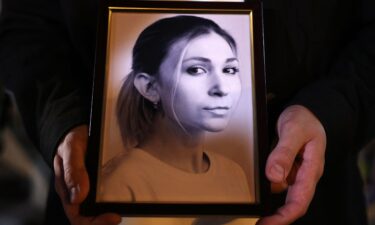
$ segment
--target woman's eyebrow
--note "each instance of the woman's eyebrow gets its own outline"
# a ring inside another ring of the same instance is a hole
[[[192,57],[190,58],[184,59],[183,62],[194,60],[196,61],[200,61],[208,63],[212,61],[208,58],[202,57]],[[235,61],[239,62],[237,61],[240,61],[235,57],[231,58],[226,59],[226,61],[224,62],[229,63]]]
[[[228,58],[226,61],[226,63],[231,63],[229,62],[237,61],[238,62],[239,61],[238,58],[232,57],[234,58]]]
[[[207,58],[203,57],[192,57],[190,58],[184,59],[183,62],[194,60],[197,61],[207,62],[207,63],[211,62],[211,60]]]

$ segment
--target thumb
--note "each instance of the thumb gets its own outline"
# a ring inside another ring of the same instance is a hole
[[[273,150],[268,158],[266,166],[266,174],[269,180],[274,183],[285,183],[288,176],[293,166],[295,157],[296,157],[298,150],[293,149],[289,147],[278,145]]]
[[[89,180],[87,172],[85,166],[85,154],[87,146],[88,132],[87,126],[80,126],[73,129],[67,134],[62,142],[58,148],[58,153],[62,160],[63,168],[64,181],[69,195],[70,202],[74,204],[78,204],[82,202],[87,196],[89,189]]]
[[[305,137],[304,132],[299,129],[299,125],[293,121],[289,121],[281,124],[278,128],[279,138],[278,143],[269,156],[267,161],[266,168],[266,174],[269,180],[274,183],[286,183],[286,180],[290,173],[294,165],[295,160],[297,156],[303,148],[305,143]]]

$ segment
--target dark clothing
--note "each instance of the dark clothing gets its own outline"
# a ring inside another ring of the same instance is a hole
[[[327,146],[325,168],[324,174],[319,183],[314,198],[306,215],[295,224],[366,224],[362,182],[357,166],[357,153],[370,138],[374,137],[375,125],[374,115],[375,65],[375,14],[370,10],[375,8],[375,1],[310,1],[294,1],[289,5],[281,1],[265,2],[265,9],[272,5],[280,8],[281,12],[277,13],[271,11],[265,12],[265,35],[268,91],[273,92],[276,98],[269,101],[270,132],[274,130],[274,123],[285,103],[290,104],[296,103],[308,106],[321,121],[327,133]]]
[[[274,130],[276,120],[281,111],[289,104],[301,104],[307,107],[320,119],[327,133],[327,147],[325,172],[317,188],[316,195],[306,216],[295,224],[336,224],[365,225],[366,221],[362,185],[357,166],[357,153],[370,137],[374,137],[375,125],[375,12],[375,1],[368,0],[264,0],[264,14],[267,86],[269,101],[269,123],[270,131]],[[58,143],[67,131],[76,125],[88,122],[93,67],[96,17],[96,1],[82,0],[3,0],[3,13],[0,26],[0,75],[6,86],[15,96],[28,133],[48,163],[51,163]]]
[[[14,94],[27,131],[30,137],[40,151],[47,162],[51,165],[57,144],[66,132],[78,124],[88,123],[91,89],[91,78],[93,70],[93,64],[96,22],[95,17],[96,6],[88,1],[60,1],[38,0],[34,1],[22,0],[18,1],[7,0],[3,2],[3,10],[0,25],[0,61],[1,77],[6,87],[11,90]]]

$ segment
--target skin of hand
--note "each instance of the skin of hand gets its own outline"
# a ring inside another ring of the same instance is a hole
[[[320,121],[306,108],[300,105],[292,105],[285,109],[280,116],[277,123],[277,130],[279,137],[278,143],[269,156],[266,165],[266,177],[270,180],[273,193],[274,192],[282,191],[288,188],[285,204],[278,209],[274,214],[260,219],[256,225],[285,225],[290,224],[305,214],[314,195],[316,186],[320,178],[323,174],[324,168],[326,141],[326,133]]]
[[[87,146],[88,134],[88,129],[87,125],[82,125],[74,128],[67,134],[59,145],[54,160],[55,184],[55,188],[60,198],[67,217],[72,225],[113,225],[121,223],[121,218],[118,214],[108,213],[92,217],[85,217],[79,214],[80,205],[87,196],[89,191],[89,178],[85,166],[85,154]]]

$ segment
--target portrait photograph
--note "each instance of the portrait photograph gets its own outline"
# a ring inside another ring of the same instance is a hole
[[[162,10],[122,9],[115,8],[108,13],[105,72],[103,82],[99,145],[95,199],[95,203],[127,205],[157,204],[162,205],[246,205],[260,203],[259,157],[255,82],[252,13],[219,13],[209,10],[188,11]]]

